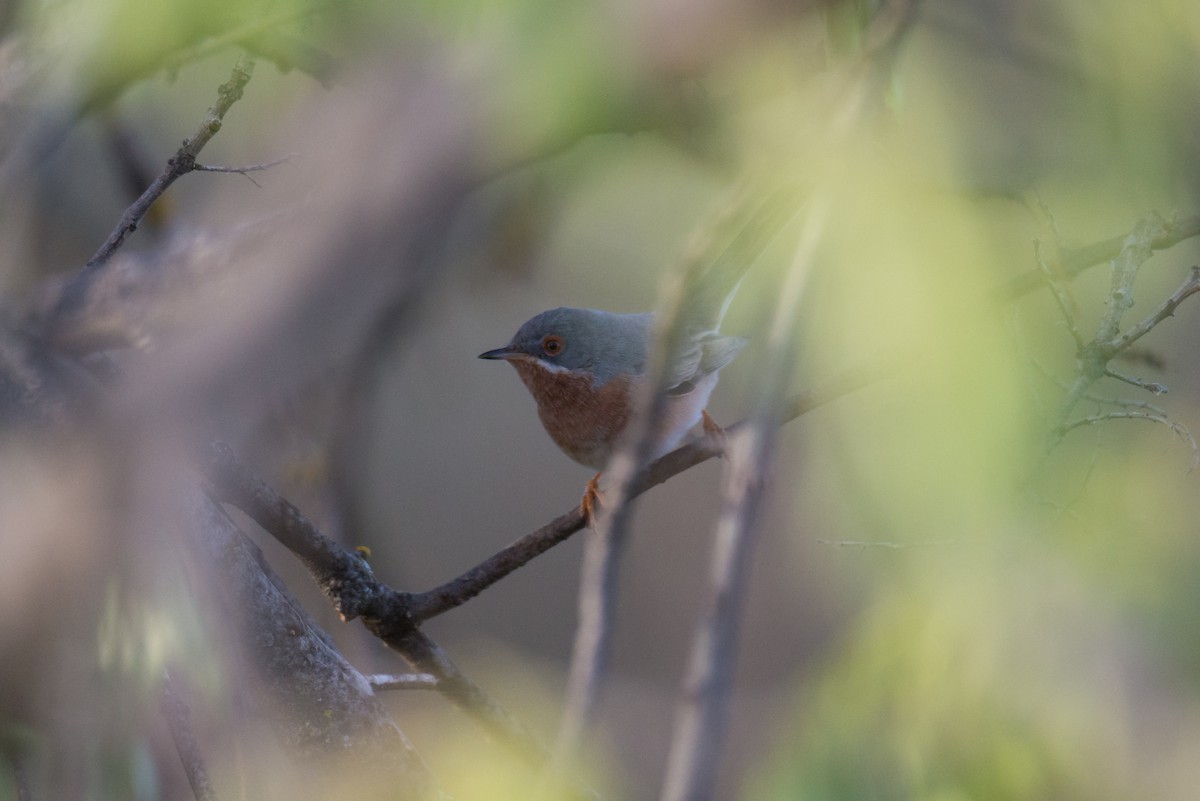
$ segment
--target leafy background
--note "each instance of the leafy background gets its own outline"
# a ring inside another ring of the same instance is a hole
[[[167,268],[178,253],[203,261],[212,247],[245,283],[208,285],[170,309],[166,341],[117,355],[132,375],[126,393],[178,437],[205,430],[239,442],[318,520],[331,521],[323,482],[352,487],[356,539],[393,587],[424,590],[452,576],[574,504],[588,475],[553,448],[515,375],[474,355],[504,343],[525,318],[559,304],[633,311],[653,308],[659,283],[735,176],[767,174],[822,188],[833,210],[803,305],[797,390],[865,358],[885,358],[890,376],[783,428],[745,617],[734,706],[718,797],[765,799],[1191,799],[1200,777],[1197,497],[1192,446],[1165,425],[1121,419],[1075,430],[1047,453],[1047,431],[1074,365],[1074,344],[1048,291],[997,306],[987,290],[1037,267],[1033,241],[1046,252],[1126,234],[1146,214],[1195,214],[1200,144],[1200,12],[1193,1],[921,2],[887,77],[880,108],[848,131],[832,125],[864,53],[874,3],[676,2],[207,3],[73,0],[12,5],[0,11],[0,286],[11,302],[86,261],[131,200],[129,162],[155,173],[197,123],[243,44],[260,56],[254,79],[201,160],[240,166],[298,154],[254,177],[200,173],[181,180],[126,248]],[[104,523],[128,508],[104,476],[123,466],[12,442],[0,456],[5,740],[38,745],[43,734],[23,702],[35,696],[72,725],[86,759],[70,767],[43,748],[34,776],[74,770],[86,796],[152,798],[178,791],[180,780],[155,716],[153,679],[168,660],[188,664],[215,781],[230,796],[283,797],[294,788],[279,777],[247,779],[246,761],[278,757],[268,739],[228,733],[242,701],[217,651],[202,592],[167,542],[116,537]],[[614,667],[588,766],[607,797],[652,797],[660,784],[680,676],[704,586],[720,465],[705,464],[643,498],[624,573]],[[569,542],[430,627],[470,674],[548,740],[553,736],[574,625],[579,542]],[[454,798],[525,797],[530,776],[438,696],[389,695],[398,722]],[[420,302],[393,337],[337,476],[329,477],[330,407],[321,390],[414,258],[429,266]],[[1153,402],[1182,427],[1198,429],[1197,316],[1187,304],[1145,338],[1141,357],[1118,368],[1170,387],[1160,398],[1107,379],[1094,394]],[[789,252],[784,241],[751,270],[724,327],[758,339],[724,374],[712,411],[723,422],[742,417],[760,375],[761,327]],[[476,182],[430,252],[415,254],[378,232],[400,208],[445,206],[404,192],[423,174],[434,187]],[[263,536],[267,556],[363,671],[397,671],[399,661],[353,625],[340,624],[289,556]],[[1191,241],[1152,257],[1140,274],[1130,321],[1149,313],[1200,260]],[[1109,277],[1102,264],[1070,285],[1079,329],[1090,336],[1105,308]],[[331,274],[355,283],[356,292],[327,291]],[[150,494],[144,469],[130,492]],[[1109,408],[1089,399],[1078,416]]]

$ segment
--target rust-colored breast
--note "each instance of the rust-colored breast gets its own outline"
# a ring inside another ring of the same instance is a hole
[[[628,377],[617,377],[598,387],[593,387],[589,375],[549,371],[533,362],[513,360],[512,364],[536,401],[540,420],[555,443],[575,461],[598,470],[603,469],[619,436],[629,421],[633,384]]]

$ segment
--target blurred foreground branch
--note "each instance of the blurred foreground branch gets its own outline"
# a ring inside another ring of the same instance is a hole
[[[578,618],[552,775],[567,771],[592,722],[608,660],[615,617],[619,567],[633,519],[634,487],[641,469],[653,453],[664,416],[668,414],[669,394],[679,364],[697,351],[697,338],[715,331],[743,276],[790,221],[801,215],[803,206],[795,186],[784,185],[758,200],[753,186],[736,188],[731,202],[716,209],[715,218],[701,225],[684,261],[668,275],[655,315],[654,335],[644,379],[634,398],[632,421],[604,471],[608,483],[605,502],[585,543],[578,598]]]
[[[196,801],[217,801],[217,796],[211,785],[203,756],[196,740],[192,726],[190,709],[182,696],[178,684],[169,671],[164,671],[161,708]]]
[[[661,801],[693,801],[714,796],[738,651],[741,611],[748,593],[750,564],[758,533],[757,523],[774,450],[775,433],[796,359],[796,320],[802,295],[825,227],[829,207],[818,199],[810,208],[791,264],[784,279],[768,334],[765,376],[751,420],[730,444],[723,476],[722,507],[714,537],[705,610],[696,627],[686,671],[682,681],[662,792]]]
[[[366,678],[346,661],[270,568],[260,551],[213,501],[196,492],[188,505],[193,543],[214,563],[213,576],[224,586],[230,621],[240,628],[242,648],[253,658],[263,702],[273,713],[268,715],[283,741],[308,760],[354,770],[359,779],[377,788],[390,787],[403,798],[420,799],[428,797],[433,786],[428,770],[374,694]]]

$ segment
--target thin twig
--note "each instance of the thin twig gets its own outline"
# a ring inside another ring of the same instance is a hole
[[[208,165],[203,165],[197,162],[193,166],[194,171],[241,174],[257,187],[262,188],[248,173],[266,170],[284,163],[291,163],[291,159],[295,158],[300,154],[292,153],[287,156],[265,163],[236,167],[231,167]]]
[[[123,243],[128,235],[134,231],[150,207],[176,179],[195,169],[195,159],[212,138],[220,131],[225,115],[240,98],[254,71],[254,59],[244,55],[236,61],[229,80],[218,89],[218,100],[208,111],[195,133],[185,141],[153,184],[126,210],[117,226],[84,266],[83,273],[88,273],[103,265]]]
[[[841,548],[854,548],[859,549],[878,548],[892,550],[899,550],[918,547],[942,547],[952,545],[973,544],[984,542],[983,540],[955,539],[918,541],[908,543],[891,541],[867,540],[839,540],[817,539],[816,544]]]
[[[1126,349],[1160,323],[1172,316],[1180,304],[1186,299],[1200,290],[1200,266],[1193,266],[1187,279],[1147,317],[1129,329],[1126,333],[1115,340],[1111,345],[1113,352],[1118,353]]]
[[[1035,240],[1034,244],[1035,260],[1038,265],[1039,271],[1043,276],[1054,298],[1070,334],[1075,343],[1077,353],[1082,352],[1084,346],[1084,342],[1077,326],[1074,313],[1074,304],[1067,295],[1060,280],[1050,268],[1043,256],[1040,241]]]
[[[1161,395],[1168,393],[1168,387],[1160,382],[1147,381],[1136,377],[1124,375],[1106,367],[1102,376],[1111,378],[1147,391],[1155,395]]]
[[[374,690],[426,690],[437,689],[438,683],[438,677],[428,673],[412,673],[408,674],[374,674],[365,676]]]
[[[161,710],[170,731],[171,735],[196,801],[216,801],[217,797],[209,779],[205,763],[191,726],[190,711],[169,671],[164,671],[161,698]]]
[[[63,318],[76,311],[83,305],[95,275],[136,229],[151,207],[178,178],[196,169],[195,158],[221,128],[226,114],[240,98],[253,73],[254,60],[244,54],[235,63],[228,81],[219,88],[217,101],[208,111],[194,134],[185,141],[173,157],[168,160],[166,168],[132,205],[126,209],[117,225],[72,281],[64,289],[56,309],[51,316],[51,329]]]
[[[1067,424],[1064,428],[1064,433],[1084,426],[1093,425],[1116,419],[1127,419],[1144,420],[1157,423],[1166,426],[1185,443],[1189,445],[1193,455],[1192,464],[1192,470],[1200,463],[1200,450],[1195,439],[1187,427],[1175,422],[1164,416],[1148,412],[1134,411],[1113,411],[1078,419]]]
[[[1106,405],[1141,409],[1165,416],[1167,412],[1162,408],[1143,400],[1139,400],[1120,398],[1109,398],[1085,392],[1081,399],[1101,405]],[[1120,380],[1129,382],[1141,389],[1145,389],[1155,394],[1165,394],[1167,390],[1166,386],[1143,381],[1139,379],[1131,379],[1108,371],[1106,375]],[[1046,367],[1032,357],[1029,361],[1042,376],[1054,383],[1063,390],[1069,389],[1069,384],[1056,376]]]
[[[467,677],[449,657],[445,650],[420,630],[410,627],[393,627],[394,621],[387,622],[364,619],[367,628],[404,656],[417,670],[435,677],[437,691],[453,704],[469,714],[487,731],[533,767],[539,767],[545,764],[548,752],[544,745],[523,725],[481,688]]]

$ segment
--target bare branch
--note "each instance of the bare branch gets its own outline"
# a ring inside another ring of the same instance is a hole
[[[902,542],[873,540],[839,540],[817,539],[816,544],[841,548],[854,548],[859,549],[878,548],[892,550],[899,550],[917,547],[941,547],[951,545],[972,544],[982,542],[982,540],[973,540],[955,539],[920,541],[906,543]]]
[[[1106,311],[1098,325],[1094,338],[1079,350],[1076,375],[1060,404],[1048,434],[1045,451],[1053,450],[1062,440],[1070,414],[1095,381],[1109,373],[1108,363],[1116,352],[1113,347],[1117,341],[1122,317],[1133,304],[1133,284],[1140,267],[1153,254],[1154,244],[1168,233],[1171,227],[1156,215],[1142,221],[1123,239],[1121,251],[1112,262],[1109,296]]]
[[[541,765],[547,755],[543,746],[506,711],[460,671],[438,645],[417,629],[417,623],[408,612],[408,595],[394,591],[374,578],[367,563],[359,556],[347,551],[316,528],[298,509],[248,470],[227,446],[213,444],[204,472],[211,491],[221,500],[236,505],[297,556],[308,569],[327,598],[345,620],[360,616],[366,628],[420,670],[435,677],[436,689],[532,764]]]
[[[186,514],[191,528],[189,540],[214,566],[213,577],[220,585],[220,602],[228,605],[230,614],[225,617],[238,627],[242,646],[256,668],[256,701],[272,712],[269,717],[282,741],[305,759],[355,767],[358,776],[396,788],[400,798],[423,799],[431,795],[432,781],[428,769],[383,707],[363,676],[335,649],[324,632],[291,595],[260,552],[218,505],[199,491],[188,493]]]
[[[411,674],[375,674],[365,676],[374,690],[425,690],[436,689],[438,685],[438,680],[436,676],[426,673],[415,673]]]
[[[180,177],[194,170],[196,157],[222,127],[224,117],[232,106],[242,97],[244,89],[253,75],[254,59],[243,56],[238,59],[227,82],[218,88],[218,101],[209,109],[197,130],[168,161],[166,168],[134,203],[126,209],[117,225],[106,240],[87,262],[73,281],[65,287],[55,311],[50,318],[50,326],[52,331],[61,321],[82,306],[95,275],[121,246],[129,235],[134,232],[155,201]]]
[[[1168,388],[1164,385],[1158,382],[1152,382],[1118,373],[1109,368],[1105,368],[1103,375],[1145,390],[1150,392],[1155,395],[1161,395],[1168,393]]]
[[[660,422],[667,410],[666,381],[691,335],[715,329],[738,282],[778,231],[797,214],[793,187],[784,186],[752,206],[747,201],[755,187],[735,189],[733,201],[716,209],[715,219],[700,227],[680,267],[669,275],[656,312],[655,341],[642,390],[636,400],[633,421],[605,470],[612,489],[607,491],[607,503],[585,545],[579,593],[579,615],[569,671],[566,696],[552,773],[568,766],[590,726],[607,663],[615,612],[618,567],[633,517],[634,488],[640,469],[652,457]]]
[[[262,187],[247,173],[266,170],[284,163],[289,163],[300,154],[292,153],[287,156],[265,163],[236,167],[205,165],[194,163],[193,170],[207,172],[240,174],[248,179],[256,186]]]
[[[422,621],[444,613],[466,602],[530,561],[584,528],[586,522],[577,505],[571,510],[512,544],[460,576],[434,589],[409,596],[413,620]],[[880,359],[844,371],[810,390],[792,397],[786,405],[780,421],[786,423],[842,397],[876,382],[889,375],[892,368]],[[680,474],[723,453],[723,445],[710,437],[703,437],[681,447],[652,463],[641,472],[631,490],[631,497],[636,497]],[[743,420],[725,428],[727,436],[733,436],[748,424]]]
[[[750,424],[731,442],[723,482],[723,507],[716,529],[705,615],[698,624],[682,686],[661,797],[662,801],[690,801],[713,797],[738,649],[741,610],[745,597],[766,475],[773,455],[774,431],[795,360],[795,320],[804,286],[825,227],[830,204],[821,194],[810,205],[791,266],[786,276],[768,334],[768,354],[760,396]]]
[[[1127,234],[1079,248],[1064,250],[1059,255],[1059,271],[1063,276],[1072,277],[1094,266],[1108,261],[1120,255],[1126,243]],[[1155,251],[1168,249],[1181,242],[1200,235],[1200,214],[1167,221],[1163,229],[1149,241],[1149,247]],[[994,302],[1001,303],[1013,301],[1035,290],[1044,285],[1044,279],[1039,268],[1007,281],[987,294]]]
[[[1034,241],[1035,258],[1040,272],[1044,278],[1047,285],[1050,289],[1070,334],[1075,343],[1077,353],[1082,352],[1085,345],[1075,320],[1075,305],[1066,292],[1059,277],[1051,269],[1043,257],[1040,241]]]
[[[164,671],[161,701],[161,711],[166,721],[196,801],[216,801],[217,796],[211,785],[202,755],[195,739],[190,719],[190,710],[180,694],[180,690],[169,671]]]
[[[254,59],[243,56],[238,59],[227,82],[218,88],[218,100],[208,111],[195,133],[183,142],[182,146],[168,162],[167,168],[133,205],[128,208],[111,234],[84,266],[84,274],[101,267],[123,243],[128,235],[134,231],[150,207],[176,179],[195,169],[195,159],[208,143],[221,129],[225,115],[236,102],[241,99],[245,87],[251,78],[254,70]]]
[[[1200,290],[1200,266],[1193,266],[1188,278],[1184,281],[1182,285],[1158,306],[1151,314],[1128,330],[1125,334],[1115,340],[1110,346],[1114,353],[1123,351],[1151,330],[1157,325],[1173,315],[1178,306],[1186,299]]]
[[[1166,426],[1178,437],[1190,447],[1193,456],[1191,470],[1200,464],[1200,450],[1195,439],[1187,427],[1175,422],[1164,416],[1150,412],[1134,411],[1112,411],[1079,419],[1068,423],[1064,428],[1064,433],[1084,426],[1093,425],[1116,419],[1129,419],[1144,420],[1157,423]]]

